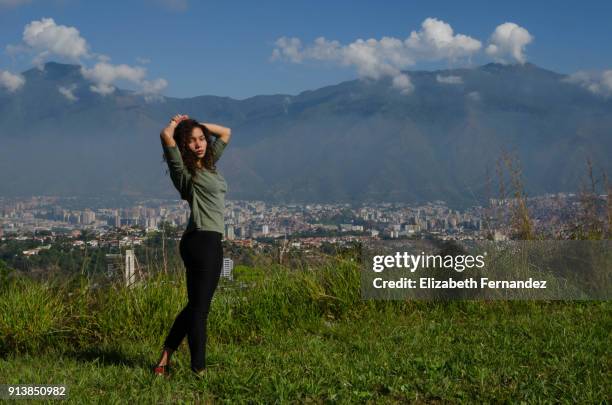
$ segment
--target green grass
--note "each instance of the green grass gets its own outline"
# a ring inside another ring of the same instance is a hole
[[[68,384],[69,402],[136,403],[196,402],[260,403],[291,402],[303,403],[506,402],[566,402],[595,403],[610,402],[612,307],[609,302],[401,302],[361,301],[358,266],[346,261],[309,271],[262,270],[266,277],[252,288],[244,291],[218,290],[210,316],[207,355],[208,375],[199,380],[190,374],[187,340],[173,357],[174,370],[170,381],[151,376],[149,368],[157,359],[161,345],[174,317],[186,301],[184,281],[180,275],[172,285],[173,276],[156,275],[144,288],[91,291],[85,281],[75,281],[65,288],[24,281],[2,287],[0,306],[0,384]]]

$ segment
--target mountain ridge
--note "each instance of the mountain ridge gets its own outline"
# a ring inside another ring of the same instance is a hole
[[[405,96],[391,86],[391,78],[346,81],[293,95],[285,94],[258,95],[241,100],[208,94],[187,98],[168,98],[148,104],[138,93],[118,88],[113,95],[104,96],[92,92],[78,65],[47,62],[44,73],[36,68],[24,72],[27,81],[23,89],[11,95],[0,92],[0,139],[6,146],[0,153],[3,169],[0,173],[0,195],[55,193],[68,194],[106,193],[170,197],[175,194],[164,170],[158,133],[170,117],[180,111],[205,122],[215,122],[232,128],[232,143],[218,164],[229,183],[228,198],[259,199],[279,202],[422,201],[440,199],[459,207],[485,200],[485,176],[503,150],[515,150],[523,165],[527,193],[576,190],[580,183],[586,157],[590,157],[606,171],[610,171],[612,103],[575,84],[561,80],[567,76],[529,63],[508,65],[492,63],[470,68],[408,71],[415,91]],[[57,87],[70,85],[78,77],[73,102],[60,93]]]

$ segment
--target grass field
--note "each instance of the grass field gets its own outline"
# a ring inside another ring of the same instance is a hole
[[[190,374],[187,340],[173,357],[174,372],[169,380],[150,375],[150,366],[157,360],[163,339],[186,298],[182,275],[155,275],[144,287],[91,290],[86,280],[73,280],[69,285],[57,286],[24,280],[2,285],[0,308],[0,384],[67,384],[71,403],[138,403],[198,402],[264,403],[340,403],[541,402],[604,403],[612,401],[611,357],[612,305],[608,302],[403,302],[361,301],[359,286],[359,267],[344,259],[317,269],[292,271],[275,268],[262,271],[264,278],[247,290],[217,290],[210,318],[207,356],[208,374],[200,380]]]

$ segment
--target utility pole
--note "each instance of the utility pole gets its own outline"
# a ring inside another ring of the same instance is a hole
[[[162,221],[162,242],[163,260],[164,270],[164,274],[167,274],[167,261],[165,245],[165,227],[166,223],[165,218],[164,216],[164,221]]]
[[[125,283],[127,287],[132,287],[135,281],[135,259],[134,250],[130,249],[125,250],[124,267],[124,277]]]
[[[285,232],[283,241],[282,241],[280,246],[279,249],[279,264],[282,265],[282,262],[284,255],[288,249],[288,243],[286,235],[286,232]]]

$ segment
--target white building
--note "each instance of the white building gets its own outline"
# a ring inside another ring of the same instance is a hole
[[[233,260],[230,258],[224,258],[223,261],[223,266],[221,274],[221,277],[224,277],[230,280],[233,280]]]
[[[231,240],[235,239],[234,229],[233,225],[227,224],[226,223],[225,230],[225,237],[227,240]]]

